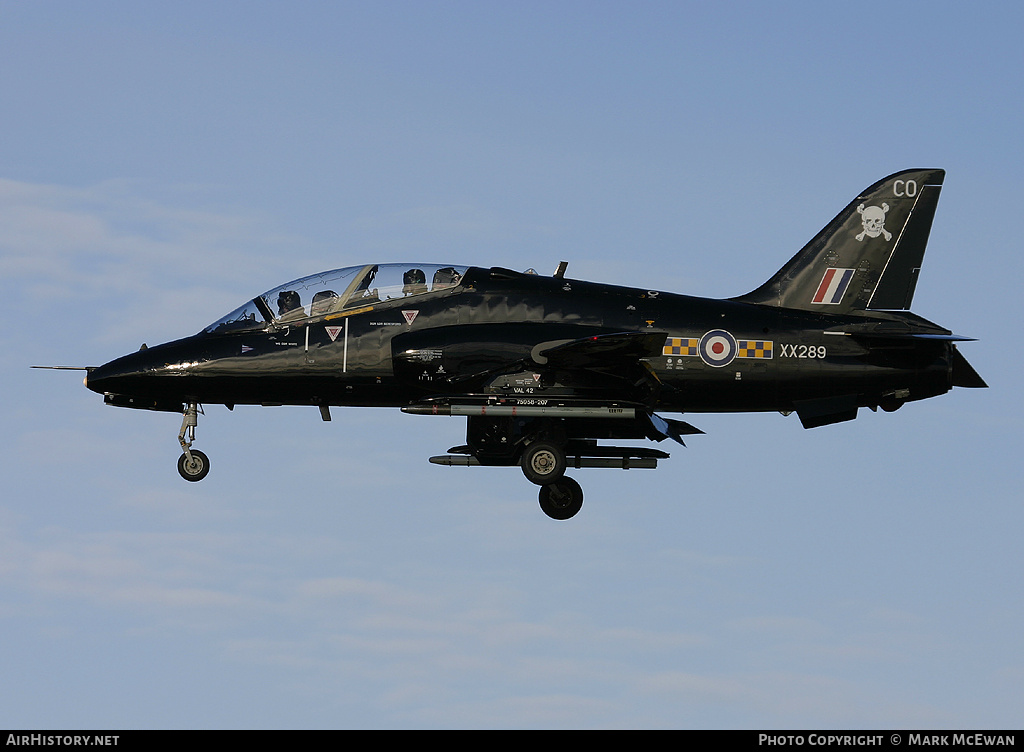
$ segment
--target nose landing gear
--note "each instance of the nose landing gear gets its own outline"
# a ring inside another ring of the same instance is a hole
[[[192,450],[191,446],[195,439],[195,432],[201,408],[195,403],[189,403],[186,407],[183,417],[182,425],[178,437],[183,453],[179,458],[177,464],[178,471],[182,478],[191,482],[197,482],[206,477],[210,468],[209,457],[199,450]]]

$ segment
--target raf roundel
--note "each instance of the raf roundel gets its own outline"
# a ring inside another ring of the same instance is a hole
[[[737,353],[737,343],[735,337],[725,330],[712,330],[703,335],[699,343],[698,351],[701,358],[706,364],[715,367],[721,367],[726,366],[733,361]]]

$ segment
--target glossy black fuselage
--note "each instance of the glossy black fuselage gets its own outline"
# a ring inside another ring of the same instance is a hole
[[[902,328],[926,321],[905,312],[831,316],[822,313],[735,301],[710,299],[492,269],[469,268],[458,286],[408,299],[392,299],[348,311],[236,332],[208,332],[131,353],[90,372],[87,387],[106,395],[110,404],[177,411],[186,403],[221,404],[363,406],[398,407],[445,395],[563,396],[630,402],[668,412],[791,411],[800,403],[842,397],[871,408],[895,394],[902,401],[928,398],[948,391],[952,384],[953,345],[944,339],[862,338],[842,331],[866,326]],[[538,346],[624,332],[664,334],[665,346],[641,358],[642,374],[609,367],[570,371],[546,365]],[[700,351],[714,332],[722,332],[725,352]]]

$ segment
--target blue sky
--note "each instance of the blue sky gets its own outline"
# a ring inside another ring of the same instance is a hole
[[[5,293],[0,371],[9,401],[3,416],[0,542],[0,726],[34,728],[507,728],[1015,727],[1024,701],[1020,532],[1019,245],[1022,91],[1021,10],[1013,3],[908,3],[314,2],[0,2],[0,275]],[[463,441],[463,422],[380,410],[338,410],[328,424],[312,409],[207,406],[195,444],[212,457],[211,476],[193,486],[176,475],[178,416],[105,408],[74,373],[30,371],[29,364],[96,365],[148,344],[192,334],[258,293],[306,273],[360,263],[416,260],[550,270],[567,259],[570,277],[720,297],[755,289],[866,185],[904,167],[944,167],[948,172],[913,310],[977,341],[962,349],[990,385],[808,432],[782,415],[689,415],[704,430],[656,471],[580,473],[587,504],[572,522],[554,523],[538,510],[535,491],[516,469],[440,468],[425,459]]]

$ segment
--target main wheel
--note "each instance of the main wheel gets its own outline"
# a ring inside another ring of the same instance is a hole
[[[539,493],[539,500],[541,508],[547,516],[557,520],[566,520],[576,515],[583,506],[583,492],[581,486],[574,480],[568,477],[564,477],[559,480],[541,487]]]
[[[209,471],[210,467],[209,459],[203,452],[196,450],[189,450],[193,460],[189,461],[188,455],[183,453],[179,458],[177,465],[179,474],[187,481],[196,482],[205,478]]]
[[[535,484],[544,486],[560,479],[566,470],[566,459],[564,451],[557,445],[541,441],[537,441],[527,446],[522,455],[521,466],[526,478]]]

